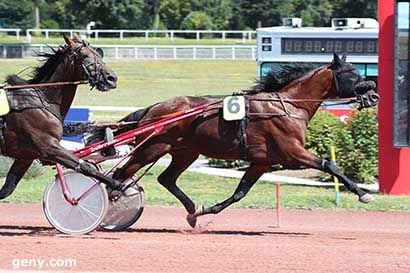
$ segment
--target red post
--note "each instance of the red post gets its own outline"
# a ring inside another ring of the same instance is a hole
[[[388,194],[399,195],[410,195],[410,149],[398,148],[393,148],[393,84],[394,62],[394,4],[395,0],[379,0],[378,4],[379,34],[379,55],[378,78],[378,91],[380,95],[380,102],[378,108],[379,113],[378,117],[379,125],[379,180],[380,192]]]
[[[281,196],[280,189],[280,185],[278,182],[276,185],[276,213],[277,227],[280,227],[281,225],[281,216],[280,211],[281,207],[280,196]]]

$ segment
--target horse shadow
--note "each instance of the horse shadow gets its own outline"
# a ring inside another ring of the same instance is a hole
[[[312,235],[311,233],[303,232],[298,232],[276,231],[255,231],[233,230],[212,230],[196,228],[194,229],[183,229],[161,228],[129,228],[122,231],[116,231],[116,232],[149,234],[153,233],[184,234],[190,235],[190,234],[194,235],[198,234],[199,235],[224,235],[222,236],[230,235],[234,236],[238,235],[245,236],[275,236],[298,237],[307,237]],[[110,231],[105,230],[102,232],[114,232]]]
[[[5,236],[12,236],[10,237],[19,236],[54,236],[57,232],[54,228],[50,227],[32,226],[24,226],[4,225],[0,225],[0,237]]]
[[[198,228],[192,229],[164,228],[128,228],[121,231],[97,230],[98,233],[111,234],[131,233],[140,234],[174,234],[197,235],[210,235],[233,236],[264,236],[297,237],[308,237],[313,234],[306,232],[278,231],[271,231],[267,230],[261,231],[228,230],[211,230]],[[42,237],[53,237],[70,238],[72,236],[61,233],[52,227],[36,226],[24,226],[0,225],[0,237],[21,237],[25,236]],[[118,239],[120,238],[102,237],[96,237],[92,233],[79,236],[75,236],[78,238],[87,239]]]

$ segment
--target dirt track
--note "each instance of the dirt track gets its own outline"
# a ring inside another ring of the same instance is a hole
[[[384,272],[410,272],[410,213],[366,213],[303,211],[282,211],[282,227],[276,227],[274,210],[246,210],[230,209],[217,216],[204,217],[199,220],[200,228],[192,231],[185,222],[185,214],[182,209],[166,208],[147,208],[139,222],[127,232],[114,233],[98,231],[85,236],[73,237],[60,234],[53,230],[46,221],[40,205],[14,205],[0,204],[0,272],[19,272],[13,269],[13,259],[76,259],[78,265],[70,270],[77,271],[176,272],[313,272]],[[47,270],[62,271],[71,269],[48,267]],[[39,267],[20,267],[19,270],[35,270]]]

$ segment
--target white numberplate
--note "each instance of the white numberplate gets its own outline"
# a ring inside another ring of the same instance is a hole
[[[4,90],[0,90],[0,116],[3,115],[7,114],[10,110],[7,98],[6,93]]]
[[[230,96],[223,99],[223,116],[224,120],[228,121],[241,120],[245,117],[245,98],[242,96]]]

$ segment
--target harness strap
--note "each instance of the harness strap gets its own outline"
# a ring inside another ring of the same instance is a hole
[[[6,126],[6,124],[4,116],[1,116],[0,119],[0,150],[2,155],[7,155],[6,146],[4,135],[4,129]]]
[[[245,97],[245,116],[241,121],[240,119],[239,130],[240,150],[240,156],[241,160],[243,160],[247,161],[248,159],[248,142],[246,130],[249,122],[248,109],[249,111],[249,102],[246,96]]]

